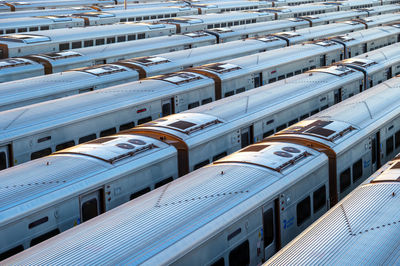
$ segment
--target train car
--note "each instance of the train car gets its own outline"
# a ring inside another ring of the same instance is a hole
[[[13,12],[2,12],[1,15],[1,19],[6,19],[23,18],[27,17],[46,16],[67,16],[73,13],[81,13],[93,11],[94,9],[90,7],[74,7],[76,8],[66,9],[55,9],[39,10],[41,11],[36,10],[32,10]],[[1,5],[0,3],[0,7],[1,9]]]
[[[375,173],[365,182],[358,187],[322,217],[314,223],[279,252],[264,265],[280,265],[285,264],[308,265],[318,263],[327,264],[361,264],[365,265],[388,264],[396,264],[400,255],[398,250],[399,240],[397,236],[399,220],[397,216],[399,203],[398,196],[399,192],[398,169],[400,157],[399,153],[395,158],[386,164]],[[343,215],[346,215],[346,220],[342,219]],[[400,137],[400,132],[396,139]]]
[[[35,246],[2,262],[6,264],[81,263],[88,264],[108,263],[113,264],[169,264],[184,265],[194,261],[199,265],[225,265],[225,263],[243,265],[257,265],[270,257],[345,196],[375,171],[380,165],[372,159],[380,157],[379,164],[388,161],[400,148],[392,149],[390,155],[383,155],[380,146],[386,137],[387,128],[392,127],[393,133],[400,129],[399,124],[393,122],[400,119],[400,94],[397,89],[398,77],[364,93],[353,97],[257,143],[243,149],[171,182],[119,207]],[[48,221],[45,217],[53,216],[54,209],[49,208],[47,213],[34,217],[43,224]],[[60,192],[55,191],[47,198],[56,202]],[[307,247],[315,254],[309,257],[311,263],[318,258],[313,247]],[[376,132],[383,132],[381,141],[376,142]],[[47,226],[46,231],[52,230],[58,233],[56,226]],[[58,210],[68,202],[58,200]],[[93,204],[87,210],[95,213],[97,205]],[[387,111],[388,102],[392,108]],[[293,117],[298,116],[297,108]],[[383,146],[382,151],[390,148]],[[392,189],[389,194],[393,197]],[[297,258],[291,253],[292,258]]]
[[[232,11],[236,11],[251,10],[268,7],[270,7],[273,5],[271,3],[264,1],[236,1],[234,2],[228,2],[206,3],[194,3],[190,5],[191,7],[199,9],[198,10],[199,14],[218,13],[228,12]]]
[[[370,1],[372,0],[357,0],[355,1],[345,1],[327,2],[323,2],[320,4],[324,5],[335,6],[337,7],[337,11],[345,11],[353,9],[359,9],[370,8],[376,6],[381,5],[380,1],[378,0]]]
[[[265,12],[269,12],[274,14],[276,20],[280,19],[289,18],[294,18],[302,16],[321,14],[338,11],[335,7],[325,5],[304,4],[306,5],[295,6],[289,7],[281,7],[271,8],[259,9],[259,11]]]
[[[26,10],[41,9],[71,7],[77,6],[92,5],[110,4],[114,4],[116,3],[112,0],[83,0],[77,1],[73,0],[70,0],[66,1],[49,1],[21,2],[4,2],[3,5],[9,6],[9,10],[2,10],[5,11],[21,11]]]
[[[14,57],[47,52],[57,52],[65,50],[108,44],[112,43],[129,41],[174,34],[175,32],[175,26],[166,24],[136,23],[127,22],[121,24],[98,26],[99,27],[78,28],[49,30],[45,32],[39,32],[31,33],[6,35],[0,36],[0,58]]]
[[[395,12],[399,12],[400,10],[399,11],[400,6],[398,5],[385,5],[381,6],[374,6],[373,8],[357,9],[360,11],[368,12],[369,16],[391,13]]]
[[[43,65],[35,61],[24,58],[9,58],[0,60],[0,69],[1,75],[0,81],[6,81],[11,80],[22,79],[27,78],[33,76],[39,76],[44,74]]]

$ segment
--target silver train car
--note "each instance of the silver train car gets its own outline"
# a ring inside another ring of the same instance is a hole
[[[2,1],[1,4],[0,12],[10,12],[26,10],[39,9],[55,8],[72,7],[77,7],[87,5],[115,4],[114,0],[79,0],[81,1],[73,0],[68,0],[66,1],[39,1],[27,2],[19,1],[21,2],[15,1]]]
[[[269,12],[274,14],[276,20],[280,19],[289,18],[294,18],[302,16],[313,15],[323,14],[325,13],[339,11],[338,9],[333,6],[326,5],[304,4],[304,5],[288,7],[280,7],[270,8],[260,9],[259,11],[265,12]]]
[[[399,244],[398,233],[398,207],[400,203],[398,198],[399,190],[398,169],[400,157],[399,153],[395,158],[386,164],[327,213],[297,237],[264,265],[287,265],[292,264],[301,265],[320,264],[329,265],[336,264],[381,265],[388,264],[393,265],[397,264],[400,254],[398,248]],[[398,147],[400,134],[397,134],[395,139]],[[394,137],[390,140],[393,146]]]
[[[204,104],[270,83],[293,76],[317,67],[328,65],[343,59],[343,46],[334,42],[326,41],[288,47],[276,50],[272,53],[266,52],[189,69],[183,72],[167,74],[91,92],[18,108],[0,113],[4,118],[0,123],[2,129],[0,133],[0,148],[4,153],[7,167],[48,155],[66,144],[72,145],[89,141],[98,137],[110,135],[126,128],[126,125],[134,125],[141,124],[172,113],[177,113]],[[372,39],[367,35],[367,41],[379,45],[385,43],[389,46],[392,40],[386,36],[391,30],[384,28],[383,40],[377,39]],[[361,49],[365,46],[356,44]],[[46,114],[52,112],[51,118]],[[133,91],[136,96],[132,99]],[[376,47],[367,45],[372,49]]]
[[[378,156],[381,163],[388,162],[400,148],[392,146],[389,154],[382,152],[391,148],[384,143],[388,135],[387,128],[392,127],[391,135],[400,130],[400,123],[394,123],[400,119],[400,94],[398,90],[398,77],[351,98],[254,144],[184,176],[118,207],[102,215],[58,235],[4,261],[5,264],[97,264],[101,263],[114,264],[153,265],[166,264],[185,265],[189,263],[197,265],[257,265],[270,257],[357,186],[378,169]],[[59,218],[62,204],[77,204],[78,198],[59,201],[59,208],[49,209],[47,213],[36,217],[32,225],[45,226],[56,210]],[[97,207],[93,201],[86,209],[92,215]],[[105,184],[104,188],[115,192],[118,187]],[[101,185],[93,180],[86,182],[94,187]],[[48,200],[56,201],[61,189]],[[343,232],[348,233],[348,227],[342,222]],[[46,226],[46,230],[60,230],[56,227]],[[293,117],[299,116],[296,108]],[[186,124],[188,130],[194,125]],[[70,214],[62,217],[72,218]],[[112,192],[107,197],[113,198]],[[129,145],[126,141],[120,144]],[[393,196],[391,189],[388,195]],[[24,226],[29,228],[28,221]],[[324,232],[331,235],[335,232]]]

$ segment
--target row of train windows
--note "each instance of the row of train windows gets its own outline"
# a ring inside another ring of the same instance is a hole
[[[38,27],[33,27],[25,28],[11,29],[1,30],[0,28],[0,34],[10,34],[18,32],[19,33],[35,31],[42,30],[49,30],[49,26],[42,26]]]
[[[351,171],[350,167],[340,173],[340,193],[343,193],[351,184]],[[363,168],[362,159],[357,160],[352,166],[352,170],[353,184],[362,177],[363,173]]]
[[[291,3],[287,3],[288,6],[295,6],[303,4],[314,3],[314,1],[305,1],[303,2],[299,2]]]
[[[77,42],[65,43],[60,43],[59,45],[59,49],[60,51],[64,50],[75,49],[85,47],[89,47],[94,46],[114,43],[119,42],[124,42],[138,39],[142,39],[146,38],[145,33],[139,33],[138,35],[134,34],[118,36],[114,37],[102,38],[94,40],[76,41]]]
[[[316,68],[316,66],[311,66],[308,68],[304,68],[301,70],[297,70],[294,72],[290,72],[286,74],[278,76],[277,78],[272,78],[268,80],[268,83],[270,83],[274,82],[278,80],[280,80],[294,76],[294,75],[298,75],[305,72]]]
[[[295,12],[294,17],[303,16],[312,15],[325,13],[325,10],[316,10],[318,11],[313,11],[300,13],[296,13]]]
[[[246,240],[239,245],[230,251],[229,256],[229,265],[249,265],[250,263],[250,255],[249,242],[250,241]],[[223,257],[222,257],[212,264],[210,265],[213,266],[223,266],[225,265],[225,261]]]
[[[228,97],[233,95],[236,94],[241,93],[245,91],[245,87],[243,87],[236,90],[227,92],[224,95],[224,97]],[[196,107],[200,106],[200,103],[197,101],[189,104],[188,105],[188,109],[196,108]],[[207,104],[213,101],[211,97],[209,98],[204,99],[201,101],[201,105]]]
[[[37,159],[51,154],[52,153],[52,149],[50,147],[31,153],[31,160]],[[56,145],[56,151],[62,150],[76,145],[74,140],[72,140]],[[80,144],[93,140],[97,138],[97,135],[94,133],[79,138],[79,144]],[[109,128],[111,129],[107,129],[100,132],[100,137],[103,137],[111,135],[116,133],[116,128]],[[119,131],[121,131],[129,129],[134,127],[136,123],[132,122],[130,122],[119,126]],[[150,116],[138,120],[138,125],[141,124],[148,122],[152,120],[152,116]]]
[[[256,6],[251,6],[249,7],[241,7],[231,8],[221,9],[221,12],[238,11],[241,10],[258,9],[258,7]]]
[[[209,159],[205,160],[199,163],[194,166],[194,170],[196,170],[200,168],[209,164],[211,162],[208,160]],[[226,156],[227,156],[227,152],[225,151],[223,152],[218,154],[214,156],[213,155],[212,162],[213,162],[222,158]]]
[[[315,109],[310,112],[300,116],[300,118],[296,118],[290,121],[279,126],[274,130],[274,129],[268,131],[263,134],[263,138],[267,137],[288,127],[311,116],[318,113],[318,112],[326,109],[330,106],[326,105],[319,108]],[[274,121],[275,120],[271,120],[267,122],[267,125],[273,123]]]
[[[177,17],[177,14],[173,13],[174,14],[164,14],[148,16],[139,17],[123,18],[120,19],[120,22],[125,22],[130,21],[128,22],[134,21],[138,21],[154,19],[167,18],[173,17]]]
[[[395,133],[395,134],[391,136],[386,139],[386,156],[388,156],[396,149],[400,147],[400,130]]]
[[[207,29],[217,28],[234,26],[239,25],[249,24],[256,23],[256,19],[248,19],[250,20],[245,20],[230,22],[219,23],[215,24],[211,24],[207,25]]]
[[[298,226],[302,225],[305,221],[311,217],[311,207],[310,196],[307,196],[307,197],[298,203],[296,207],[297,225]],[[324,185],[319,188],[313,192],[313,212],[314,214],[320,210],[325,206],[326,198],[326,189],[325,185]]]

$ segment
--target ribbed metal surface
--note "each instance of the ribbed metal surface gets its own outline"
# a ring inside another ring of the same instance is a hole
[[[265,265],[386,265],[399,263],[400,251],[400,240],[398,232],[400,231],[400,215],[399,211],[400,201],[400,183],[377,183],[360,187],[321,219],[315,223],[270,260]]]

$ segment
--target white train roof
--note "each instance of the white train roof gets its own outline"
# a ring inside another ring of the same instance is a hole
[[[78,260],[82,264],[105,262],[112,264],[137,264],[146,263],[150,265],[156,265],[166,263],[173,263],[177,257],[182,256],[214,235],[227,227],[240,216],[273,197],[277,192],[292,183],[301,181],[306,167],[308,171],[327,161],[327,157],[311,149],[290,144],[291,147],[310,153],[310,155],[300,160],[283,174],[262,166],[256,166],[249,163],[223,163],[209,167],[202,168],[153,191],[132,202],[122,205],[71,230],[53,238],[43,245],[40,244],[3,263],[23,264],[28,262],[40,264],[42,260],[50,261],[57,260],[67,264],[74,264],[74,260]],[[265,162],[275,159],[270,154],[288,145],[280,143],[271,143],[267,148],[258,151],[257,160],[265,157]],[[96,252],[86,249],[94,245],[97,247]],[[198,264],[205,264],[203,260],[199,258]],[[189,238],[193,245],[188,245]],[[252,152],[245,153],[255,156]],[[63,252],[64,248],[70,252]],[[42,249],[40,253],[36,251]]]
[[[340,41],[344,43],[349,46],[359,43],[366,42],[366,41],[375,39],[379,37],[379,36],[383,36],[396,34],[400,32],[400,28],[399,28],[395,26],[381,26],[383,27],[378,27],[364,30],[345,34],[329,38],[335,40]]]

